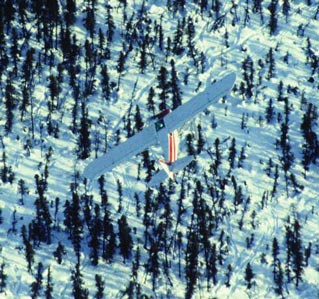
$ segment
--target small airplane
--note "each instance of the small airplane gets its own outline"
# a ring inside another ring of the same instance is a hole
[[[167,109],[152,117],[153,121],[149,126],[144,129],[117,146],[113,148],[87,165],[84,171],[84,175],[87,179],[92,180],[111,170],[129,158],[145,150],[153,145],[160,144],[164,155],[167,160],[159,159],[159,164],[163,169],[154,175],[148,185],[150,187],[154,187],[168,177],[174,180],[177,172],[184,168],[193,160],[193,156],[187,156],[181,159],[177,159],[178,153],[179,141],[177,129],[182,127],[188,121],[212,104],[228,94],[231,90],[236,79],[235,73],[230,73],[217,82],[208,85],[205,90],[193,97],[192,99],[173,110]]]

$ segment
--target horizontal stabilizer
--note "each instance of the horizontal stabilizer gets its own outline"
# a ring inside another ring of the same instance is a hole
[[[173,165],[169,166],[167,164],[167,168],[169,169],[169,173],[170,172],[174,174],[180,171],[190,164],[194,158],[193,156],[187,156],[183,158],[176,161]],[[168,170],[164,168],[162,164],[163,169],[161,170],[153,176],[151,180],[147,185],[149,187],[155,187],[157,186],[167,178],[169,177],[168,175]]]
[[[168,177],[166,171],[162,169],[163,170],[161,170],[152,177],[151,181],[147,183],[147,186],[150,188],[158,186],[161,182],[162,182]]]
[[[176,173],[183,169],[191,163],[194,158],[193,156],[186,156],[186,157],[179,159],[172,165],[171,170],[175,173]]]

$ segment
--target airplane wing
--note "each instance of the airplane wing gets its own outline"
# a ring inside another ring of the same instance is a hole
[[[127,159],[141,152],[157,142],[157,138],[155,129],[154,125],[144,129],[138,133],[117,146],[116,146],[106,153],[95,160],[88,164],[83,173],[85,177],[91,180],[98,177],[104,173],[112,169]]]
[[[231,73],[220,80],[210,85],[203,91],[192,98],[192,99],[178,107],[169,114],[164,118],[164,127],[170,132],[183,126],[186,122],[190,120],[199,113],[205,110],[206,108],[226,95],[230,92],[236,79],[235,73]]]

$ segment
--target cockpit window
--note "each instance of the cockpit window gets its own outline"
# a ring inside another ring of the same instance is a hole
[[[160,131],[161,129],[165,127],[165,124],[163,119],[158,120],[155,124],[155,127],[156,131]]]

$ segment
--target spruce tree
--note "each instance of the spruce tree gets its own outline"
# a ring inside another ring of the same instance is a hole
[[[107,27],[107,38],[108,42],[112,42],[114,34],[116,29],[111,10],[111,7],[108,3],[107,5],[107,15],[106,19]]]
[[[163,110],[167,109],[167,100],[169,91],[169,87],[170,85],[168,79],[168,73],[167,69],[163,66],[161,66],[158,77],[157,76],[158,82],[158,87],[160,90],[159,97],[161,101],[161,102],[158,109]]]
[[[208,278],[212,278],[213,280],[213,284],[216,285],[218,281],[217,280],[218,269],[217,266],[217,257],[216,244],[213,244],[211,248],[209,264],[208,270],[209,272]]]
[[[111,219],[110,218],[110,213],[107,208],[106,206],[104,209],[104,214],[103,221],[102,226],[103,224],[102,231],[102,255],[103,259],[109,262],[111,261],[115,253],[116,247],[116,237]]]
[[[197,127],[198,134],[197,149],[197,154],[200,154],[201,153],[203,149],[205,144],[205,140],[202,132],[202,128],[200,124],[198,124]]]
[[[58,245],[56,249],[53,253],[53,255],[56,259],[58,264],[61,264],[63,259],[63,257],[66,253],[65,248],[61,242],[59,240]]]
[[[173,43],[172,41],[173,46],[172,51],[174,54],[178,56],[182,54],[184,50],[183,41],[183,21],[182,21],[179,19],[178,18],[176,30],[174,36]]]
[[[43,272],[43,265],[40,261],[40,263],[38,263],[37,273],[35,278],[36,280],[31,285],[31,298],[34,299],[38,298],[40,294],[41,288],[42,290]]]
[[[119,238],[119,243],[120,251],[123,257],[125,263],[126,260],[130,258],[133,245],[133,240],[131,236],[131,229],[127,223],[127,219],[125,215],[122,215],[120,219],[118,220]]]
[[[198,263],[199,251],[199,242],[197,232],[191,230],[188,234],[188,239],[186,251],[185,256],[185,264],[186,262],[185,270],[186,288],[185,299],[191,299],[194,293],[196,285],[199,275]]]
[[[182,104],[181,93],[179,85],[179,81],[175,67],[175,61],[172,59],[170,63],[171,65],[171,80],[170,85],[172,93],[172,99],[173,107],[171,108],[175,109]]]
[[[283,298],[283,293],[284,277],[282,268],[281,263],[279,260],[276,263],[275,268],[275,272],[274,281],[276,286],[275,289],[276,294],[281,295]]]
[[[13,85],[13,78],[12,74],[10,74],[7,79],[5,90],[5,101],[6,113],[6,117],[5,130],[7,134],[11,132],[12,130],[14,118],[14,109],[16,106],[16,102],[15,89]]]
[[[154,292],[156,289],[157,283],[157,279],[160,273],[160,265],[159,250],[157,242],[154,240],[153,239],[149,250],[149,256],[148,261],[146,265],[146,268],[149,273],[151,273],[152,277],[152,288]]]
[[[282,6],[282,12],[286,19],[286,24],[288,21],[289,13],[291,8],[290,5],[290,0],[284,0]]]
[[[243,78],[246,84],[245,94],[248,99],[249,99],[253,96],[254,80],[255,71],[254,67],[254,63],[251,57],[248,55],[244,61],[242,62]]]
[[[81,107],[82,114],[79,131],[78,144],[78,157],[83,160],[89,157],[90,155],[91,150],[90,129],[91,122],[88,117],[88,112],[86,106],[85,101],[83,101]]]
[[[245,279],[247,283],[247,289],[251,289],[251,287],[252,287],[254,283],[253,284],[253,279],[255,275],[254,274],[251,266],[249,262],[246,266],[245,271]]]
[[[292,263],[292,269],[294,273],[295,285],[297,288],[299,285],[300,281],[302,281],[302,275],[304,271],[303,267],[304,265],[304,259],[302,242],[301,237],[301,231],[300,233],[301,228],[300,224],[297,218],[294,222],[293,225],[293,239],[291,245],[290,243],[293,256]]]
[[[7,275],[6,275],[4,270],[5,268],[5,263],[3,262],[0,266],[0,293],[3,293],[5,290],[7,283]]]
[[[90,240],[89,244],[91,248],[91,251],[90,256],[92,265],[97,265],[99,260],[100,239],[100,235],[102,228],[102,223],[100,213],[100,206],[96,204],[95,204],[94,208],[95,216],[94,214],[94,219],[92,221],[92,226],[90,230]]]
[[[273,104],[273,100],[274,99],[270,98],[268,104],[268,105],[265,111],[267,123],[271,123],[273,120],[275,116],[275,110]]]
[[[269,12],[270,10],[270,14],[269,25],[270,35],[274,35],[277,32],[278,24],[278,4],[279,1],[277,0],[271,0],[271,2],[268,8]]]
[[[230,167],[230,169],[234,169],[235,165],[235,160],[237,151],[236,150],[236,139],[234,138],[233,137],[231,145],[229,149],[229,154],[228,159]]]
[[[25,225],[23,225],[21,231],[22,238],[25,248],[25,255],[27,263],[28,272],[32,272],[32,266],[34,262],[34,259],[35,251],[34,251],[32,243],[30,241],[30,236],[27,235],[27,230]]]
[[[306,174],[309,169],[309,165],[312,163],[316,163],[316,161],[319,156],[319,142],[318,137],[316,132],[318,116],[317,107],[310,103],[309,102],[306,112],[302,118],[302,122],[300,126],[301,131],[305,141],[302,146],[302,155],[303,153],[302,162]]]
[[[276,65],[275,61],[273,48],[272,47],[268,50],[270,51],[267,53],[266,61],[269,65],[267,76],[266,78],[269,80],[274,77],[275,69]]]
[[[233,270],[231,265],[230,263],[227,267],[226,280],[225,285],[227,286],[225,287],[230,287],[231,283],[230,285],[230,280],[232,273]]]
[[[72,294],[74,299],[88,299],[89,291],[84,286],[83,276],[80,270],[80,265],[78,262],[75,267],[76,268],[72,270],[71,277],[73,287],[72,290]]]
[[[101,299],[105,298],[104,295],[104,288],[105,288],[104,284],[105,284],[104,280],[103,280],[101,275],[97,274],[95,276],[95,283],[97,290],[95,294],[94,299]]]
[[[154,103],[155,92],[153,87],[151,87],[148,94],[147,101],[147,106],[148,110],[152,112],[153,115],[155,115],[155,101]]]
[[[136,105],[136,110],[134,120],[135,118],[135,128],[137,131],[141,131],[143,129],[144,125],[140,111],[139,105]]]
[[[47,277],[46,288],[44,294],[45,292],[45,299],[51,299],[55,298],[53,296],[53,284],[51,274],[51,267],[49,267],[48,270]]]
[[[21,197],[20,198],[19,203],[23,205],[24,204],[24,200],[25,194],[26,196],[29,192],[28,188],[27,188],[24,180],[22,179],[21,178],[18,182],[18,189]]]

